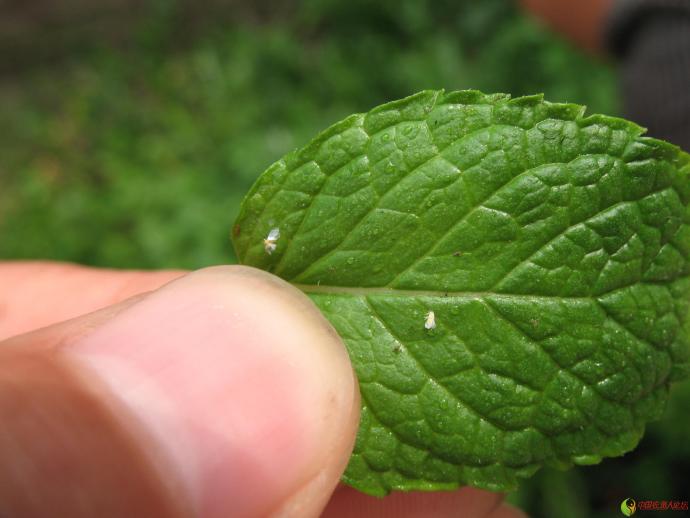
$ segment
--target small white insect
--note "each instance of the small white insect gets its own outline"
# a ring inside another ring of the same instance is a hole
[[[280,236],[280,231],[278,227],[271,229],[266,238],[263,240],[264,248],[267,254],[271,255],[276,249],[277,245],[277,241]]]
[[[425,324],[424,325],[425,329],[430,330],[434,329],[436,328],[435,315],[434,311],[429,311],[426,316]]]

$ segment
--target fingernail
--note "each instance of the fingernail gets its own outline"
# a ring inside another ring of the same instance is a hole
[[[358,406],[356,383],[343,343],[308,298],[276,277],[244,267],[214,267],[190,274],[163,287],[122,312],[65,351],[104,382],[108,392],[126,407],[151,443],[151,458],[161,474],[171,476],[170,487],[180,487],[199,516],[266,516],[284,507],[294,493],[317,478],[334,455],[347,459],[355,432]]]

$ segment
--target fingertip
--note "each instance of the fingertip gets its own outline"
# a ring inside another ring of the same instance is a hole
[[[359,415],[358,389],[346,350],[336,333],[307,297],[286,282],[253,268],[224,266],[200,270],[168,284],[127,309],[67,349],[66,353],[105,382],[111,394],[126,406],[153,439],[152,460],[160,466],[172,466],[201,516],[259,516],[271,513],[317,515],[344,468],[352,448]]]

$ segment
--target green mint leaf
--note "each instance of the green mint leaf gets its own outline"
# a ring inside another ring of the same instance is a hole
[[[671,144],[642,136],[643,129],[625,120],[599,115],[585,116],[582,106],[545,102],[541,96],[515,98],[472,91],[427,91],[344,119],[267,169],[246,197],[232,235],[240,262],[274,272],[308,294],[345,340],[359,379],[363,406],[358,440],[343,481],[362,491],[380,496],[391,490],[448,489],[467,484],[494,490],[510,490],[540,467],[593,463],[631,450],[641,438],[645,423],[662,413],[670,382],[688,373],[690,356],[686,318],[689,307],[690,210],[690,157]]]

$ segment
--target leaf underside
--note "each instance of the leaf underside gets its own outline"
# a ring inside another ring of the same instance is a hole
[[[590,463],[631,450],[641,438],[645,424],[662,413],[670,381],[686,376],[690,354],[687,329],[690,243],[690,157],[671,144],[641,136],[645,130],[625,120],[599,115],[585,116],[581,105],[548,103],[540,96],[516,98],[470,91],[427,91],[349,117],[323,132],[304,148],[289,154],[266,170],[246,197],[232,236],[240,262],[276,273],[307,293],[345,340],[359,379],[362,398],[362,418],[354,453],[342,480],[362,491],[380,496],[392,490],[451,489],[465,484],[505,492],[544,465],[561,467]],[[264,241],[274,227],[281,232],[270,254]],[[436,327],[424,326],[432,310]]]

